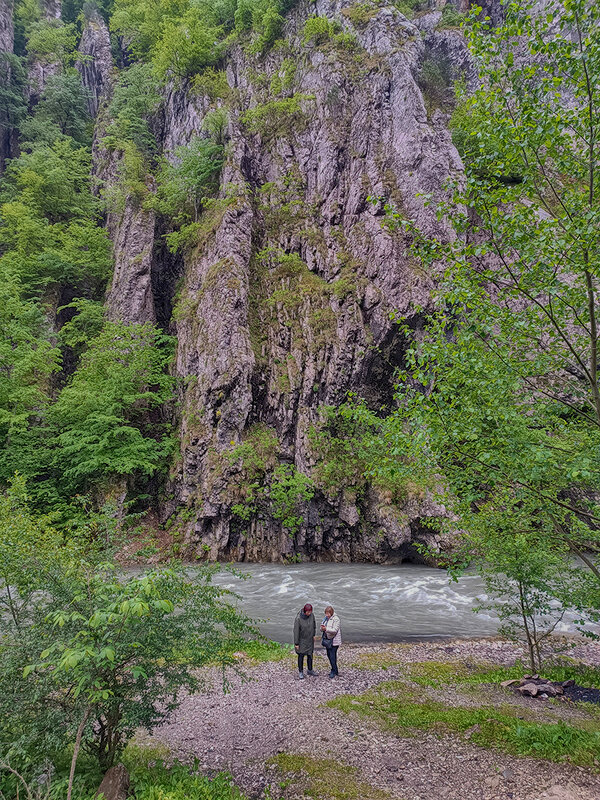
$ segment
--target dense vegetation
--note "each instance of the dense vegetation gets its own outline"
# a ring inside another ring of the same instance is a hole
[[[62,20],[46,19],[38,0],[17,0],[14,55],[2,55],[0,82],[0,142],[13,142],[0,183],[0,764],[0,790],[8,797],[42,774],[40,752],[59,773],[51,792],[84,797],[92,792],[76,762],[104,770],[122,756],[136,728],[154,728],[179,701],[181,689],[197,690],[199,665],[236,666],[232,653],[257,632],[213,581],[214,569],[204,568],[193,580],[178,564],[127,577],[117,574],[114,555],[145,499],[166,477],[174,450],[173,338],[155,324],[128,324],[105,318],[103,303],[114,265],[105,218],[131,207],[157,213],[172,254],[198,247],[211,213],[219,213],[232,198],[217,198],[227,151],[229,86],[223,68],[229,47],[240,46],[253,56],[266,56],[281,38],[292,0],[105,0],[95,5],[110,25],[120,69],[95,142],[101,157],[117,166],[104,184],[92,172],[93,121],[76,62],[83,18],[93,11],[78,0],[65,0]],[[303,524],[304,507],[317,493],[358,503],[373,485],[399,507],[409,485],[440,500],[451,513],[439,525],[467,531],[448,565],[456,572],[476,561],[507,632],[526,636],[532,669],[540,667],[543,642],[569,608],[577,611],[585,635],[600,618],[600,411],[598,297],[600,274],[600,9],[585,0],[554,0],[543,15],[531,16],[524,2],[507,3],[505,21],[497,28],[475,7],[465,29],[481,80],[476,92],[460,95],[450,124],[466,168],[465,182],[450,187],[452,199],[438,209],[454,228],[447,239],[429,239],[397,209],[388,205],[386,226],[412,242],[414,254],[429,271],[443,270],[422,338],[397,319],[410,346],[398,378],[395,411],[383,416],[354,396],[341,408],[321,408],[321,421],[306,432],[318,456],[311,476],[277,460],[280,444],[274,428],[252,425],[224,459],[238,477],[231,480],[232,513],[241,527],[259,514],[272,517],[294,537]],[[363,701],[396,730],[429,727],[443,718],[445,730],[463,731],[477,724],[481,742],[489,743],[501,723],[504,750],[529,755],[542,740],[543,754],[557,750],[539,729],[489,708],[446,711],[435,701],[423,703],[399,684],[390,697],[375,692]],[[344,299],[354,285],[343,275],[329,287],[298,256],[267,246],[253,255],[265,273],[282,279],[265,304],[295,308],[308,294]],[[314,95],[291,93],[296,64],[287,59],[270,87],[272,98],[239,116],[245,132],[271,143],[292,127],[304,126]],[[194,138],[166,159],[156,138],[157,120],[168,93],[183,88],[209,98],[211,106]],[[159,765],[137,771],[139,799],[153,783],[173,796],[240,797],[225,776],[213,781]],[[303,47],[328,45],[349,52],[357,42],[336,22],[314,15],[299,34]],[[591,763],[598,736],[566,726],[561,730],[578,764]],[[365,2],[343,12],[359,29],[378,9]],[[425,61],[420,80],[423,93],[440,83],[440,67]],[[42,85],[26,86],[36,64],[51,72]],[[333,705],[361,714],[363,699],[341,698]],[[448,6],[440,24],[454,29],[464,18]],[[396,4],[408,17],[424,8],[418,0]],[[293,772],[299,764],[282,757],[279,766]],[[303,201],[287,198],[286,212]],[[446,87],[437,106],[448,107]]]
[[[527,638],[533,668],[540,666],[540,644],[569,608],[577,609],[585,635],[593,635],[589,623],[600,620],[599,505],[600,388],[598,370],[598,289],[600,278],[600,206],[598,129],[600,124],[600,11],[581,0],[551,3],[546,16],[527,15],[520,3],[507,4],[505,24],[496,28],[474,8],[467,31],[470,47],[480,68],[481,88],[460,102],[454,118],[455,137],[466,163],[466,183],[453,187],[453,199],[438,210],[453,224],[456,237],[450,242],[423,238],[415,227],[390,207],[388,225],[406,230],[413,239],[415,252],[429,268],[441,263],[445,268],[423,341],[413,345],[398,384],[398,410],[379,425],[386,451],[369,470],[377,475],[405,475],[439,497],[467,533],[461,558],[467,563],[477,559],[507,630],[522,629]],[[368,420],[371,414],[363,408],[356,412]]]

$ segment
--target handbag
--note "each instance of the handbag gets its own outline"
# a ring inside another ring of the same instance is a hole
[[[330,639],[327,635],[326,631],[322,631],[322,646],[326,648],[328,650],[332,648],[333,646],[333,641],[334,637]]]

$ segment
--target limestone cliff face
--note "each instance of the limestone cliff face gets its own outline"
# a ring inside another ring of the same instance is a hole
[[[0,6],[0,83],[7,84],[10,80],[11,65],[5,56],[13,53],[14,41],[13,0],[5,0]],[[0,108],[0,176],[3,172],[5,159],[11,155],[13,147],[13,141],[14,137],[8,124],[8,120],[4,118],[4,111]]]
[[[445,180],[463,169],[448,132],[443,97],[446,87],[431,86],[427,65],[435,64],[446,82],[471,69],[459,31],[438,29],[441,13],[435,10],[412,23],[390,5],[358,16],[348,0],[302,1],[287,17],[284,45],[262,57],[250,56],[239,46],[226,58],[227,96],[214,100],[187,86],[169,91],[155,125],[166,157],[201,133],[204,116],[220,104],[228,108],[227,146],[219,196],[203,214],[196,242],[181,259],[168,255],[163,240],[165,222],[131,202],[107,220],[115,247],[116,269],[107,302],[110,317],[130,321],[158,320],[177,337],[178,427],[179,452],[159,501],[160,518],[180,531],[187,551],[216,558],[276,560],[297,555],[308,559],[398,561],[413,556],[415,541],[436,541],[425,521],[444,512],[427,498],[406,491],[398,495],[360,480],[333,481],[323,478],[326,455],[315,432],[323,428],[324,407],[337,407],[353,391],[375,409],[392,408],[396,368],[402,365],[406,344],[390,314],[396,312],[418,331],[427,312],[435,276],[426,274],[410,254],[404,235],[383,228],[384,201],[370,202],[369,197],[383,198],[426,231],[445,233],[420,194],[441,198]],[[273,477],[300,475],[313,480],[314,488],[294,501],[294,525],[282,524],[283,515],[274,500]],[[337,23],[343,35],[302,41],[306,18],[317,15]],[[107,181],[114,167],[97,146],[98,171]]]

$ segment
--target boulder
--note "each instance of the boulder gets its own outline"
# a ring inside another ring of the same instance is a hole
[[[526,683],[525,685],[518,687],[518,691],[522,694],[534,697],[538,694],[538,685],[531,683]]]
[[[107,770],[95,796],[99,800],[127,800],[129,793],[130,780],[128,771],[123,764],[117,764]]]

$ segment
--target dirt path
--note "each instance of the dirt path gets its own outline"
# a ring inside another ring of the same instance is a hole
[[[423,643],[392,647],[344,647],[340,652],[340,677],[332,681],[327,678],[326,658],[319,652],[315,658],[318,676],[299,682],[292,662],[268,663],[249,670],[252,680],[243,684],[236,680],[229,694],[223,694],[219,683],[205,694],[187,697],[171,722],[155,732],[153,739],[167,745],[175,756],[184,759],[197,757],[203,770],[230,770],[239,786],[253,796],[261,796],[269,786],[273,800],[301,798],[307,796],[293,784],[281,788],[281,775],[264,761],[280,753],[304,754],[316,758],[332,759],[357,768],[360,779],[371,786],[373,798],[380,789],[402,800],[600,800],[600,777],[578,767],[513,756],[464,743],[451,736],[440,738],[422,731],[412,738],[401,738],[382,732],[366,721],[322,705],[339,694],[357,694],[390,679],[402,677],[402,664],[386,669],[364,670],[350,665],[363,655],[376,659],[392,652],[396,662],[485,660],[510,665],[519,653],[509,643],[484,640],[476,642]],[[600,660],[599,648],[586,648],[586,660]],[[357,800],[368,800],[369,793],[362,789],[360,795],[350,795]]]

